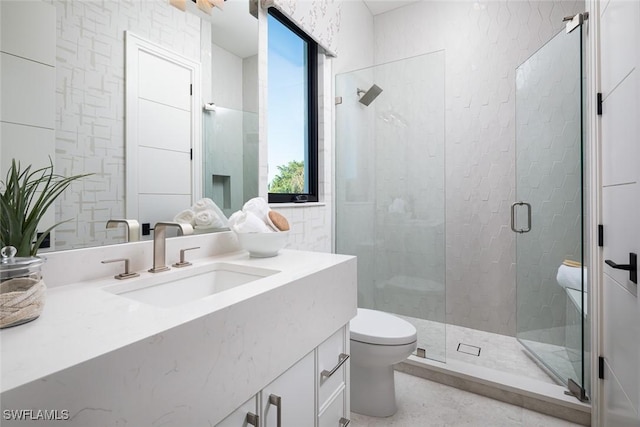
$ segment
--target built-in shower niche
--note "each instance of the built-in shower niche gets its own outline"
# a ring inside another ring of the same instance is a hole
[[[211,197],[221,209],[226,210],[231,209],[231,177],[227,175],[217,175],[213,174],[212,177],[212,190]]]

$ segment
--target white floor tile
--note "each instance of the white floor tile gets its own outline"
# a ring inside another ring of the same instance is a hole
[[[513,426],[532,427],[536,426],[545,427],[569,427],[578,425],[506,403],[399,372],[396,372],[396,390],[398,406],[398,411],[394,416],[386,418],[375,418],[351,413],[352,427],[375,427],[379,426],[416,427],[462,426],[493,427],[508,427]]]

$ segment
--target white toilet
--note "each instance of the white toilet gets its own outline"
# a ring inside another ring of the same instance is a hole
[[[350,323],[351,383],[351,410],[360,414],[377,417],[387,417],[393,415],[397,409],[395,395],[394,371],[393,365],[404,360],[416,349],[417,341],[417,332],[414,326],[404,320],[390,314],[374,310],[358,308],[358,314]]]

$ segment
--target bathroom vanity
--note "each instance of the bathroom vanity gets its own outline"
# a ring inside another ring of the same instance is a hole
[[[192,266],[155,274],[141,272],[139,277],[121,281],[105,277],[52,287],[42,316],[35,322],[0,331],[2,425],[11,426],[19,411],[31,421],[15,421],[15,426],[42,425],[43,418],[35,419],[38,414],[48,416],[46,425],[99,426],[131,425],[204,426],[276,426],[280,414],[282,426],[338,426],[346,424],[349,412],[349,354],[348,321],[356,315],[356,258],[348,256],[285,250],[277,257],[256,259],[241,251],[197,259]],[[199,290],[187,298],[150,296],[152,288],[165,288],[169,294],[179,285]],[[219,282],[220,286],[203,291],[202,281]]]

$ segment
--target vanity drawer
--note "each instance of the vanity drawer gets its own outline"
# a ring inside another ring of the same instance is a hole
[[[346,328],[341,328],[318,347],[318,366],[317,375],[319,387],[318,400],[319,408],[322,408],[330,397],[335,394],[338,389],[346,386],[347,380],[346,376],[348,371],[347,369],[349,362],[346,352]]]
[[[345,413],[345,397],[346,389],[343,389],[328,405],[321,413],[319,416],[319,420],[318,427],[345,427],[350,423],[348,414]]]

